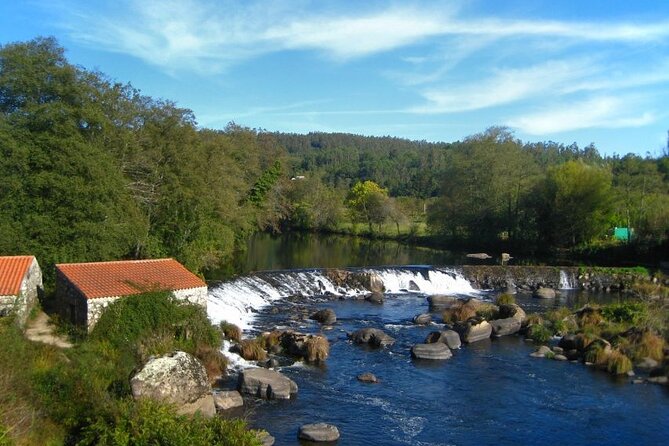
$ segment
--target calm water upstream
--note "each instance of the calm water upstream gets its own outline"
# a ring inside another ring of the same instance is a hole
[[[245,309],[254,308],[253,319],[247,318],[248,334],[280,326],[289,326],[304,332],[320,332],[320,325],[296,315],[318,308],[332,308],[339,318],[333,330],[323,332],[332,345],[327,365],[316,367],[299,363],[279,369],[299,385],[299,395],[288,401],[247,401],[246,415],[253,426],[266,429],[275,437],[277,445],[299,445],[297,430],[301,424],[323,421],[337,425],[341,433],[340,445],[434,445],[541,444],[644,445],[667,444],[669,437],[669,392],[666,386],[645,384],[631,385],[628,378],[615,378],[580,364],[532,358],[533,345],[516,336],[474,343],[457,350],[449,361],[413,361],[410,356],[411,345],[423,342],[428,333],[440,328],[441,324],[424,327],[412,325],[411,320],[416,314],[429,311],[426,296],[436,290],[471,295],[464,284],[446,269],[419,274],[410,269],[382,269],[384,282],[397,289],[380,305],[354,300],[335,300],[319,297],[317,292],[309,293],[310,285],[323,280],[317,271],[298,271],[254,275],[212,287],[209,304],[211,318],[220,320],[232,307],[224,307],[226,299],[245,302]],[[277,246],[272,257],[255,263],[270,262],[271,266],[256,269],[268,269],[325,266],[354,266],[337,263],[339,258],[359,258],[359,265],[452,263],[428,260],[430,255],[448,257],[441,253],[401,251],[401,258],[384,257],[378,258],[354,252],[354,244],[336,245],[330,256],[320,243],[318,255],[325,263],[318,265],[303,257],[296,263],[283,263],[292,257]],[[363,327],[381,328],[398,340],[392,347],[376,350],[353,345],[347,340],[346,333]],[[518,303],[531,311],[559,304],[519,296]],[[570,304],[612,297],[566,293],[560,302]],[[371,371],[381,380],[377,385],[357,382],[356,375]],[[422,292],[400,292],[411,276]],[[303,295],[301,299],[285,299],[290,293]],[[318,289],[328,289],[329,284],[320,283]],[[271,311],[272,307],[280,308],[279,313]],[[481,293],[480,298],[492,298]]]

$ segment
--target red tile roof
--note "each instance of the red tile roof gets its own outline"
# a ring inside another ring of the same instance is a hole
[[[31,265],[34,259],[34,256],[2,256],[0,259],[0,295],[18,295],[22,281]]]
[[[154,259],[152,260],[118,261],[89,263],[61,264],[56,265],[57,270],[61,271],[74,286],[88,299],[95,298],[139,294],[146,291],[162,291],[187,289],[207,286],[203,281],[174,259]]]

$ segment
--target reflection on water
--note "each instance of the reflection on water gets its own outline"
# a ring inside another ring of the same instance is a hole
[[[233,265],[224,270],[210,271],[207,275],[208,279],[224,279],[236,274],[245,274],[255,271],[306,268],[327,268],[387,265],[453,265],[463,263],[464,259],[462,255],[447,251],[407,245],[390,240],[371,240],[366,238],[326,234],[304,233],[288,233],[275,236],[263,233],[259,233],[250,238],[247,244],[247,251],[238,255]]]

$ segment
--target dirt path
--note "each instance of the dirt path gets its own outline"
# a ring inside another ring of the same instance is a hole
[[[49,318],[45,313],[40,311],[40,313],[33,319],[28,322],[25,333],[26,338],[33,341],[53,345],[60,348],[71,348],[72,344],[64,337],[54,333],[54,327],[49,323]]]

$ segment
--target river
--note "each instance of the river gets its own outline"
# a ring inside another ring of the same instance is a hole
[[[535,347],[517,336],[477,342],[456,350],[450,360],[425,362],[410,359],[410,346],[423,342],[429,332],[440,329],[441,323],[425,327],[412,324],[413,315],[429,311],[426,296],[438,292],[490,299],[494,297],[471,287],[448,268],[377,268],[389,290],[384,305],[349,299],[332,299],[322,293],[355,294],[355,290],[336,289],[315,267],[455,264],[459,259],[451,253],[413,248],[390,242],[373,242],[337,237],[290,236],[277,239],[264,236],[251,242],[245,271],[285,270],[244,276],[211,287],[209,305],[211,319],[240,317],[248,335],[283,325],[305,332],[322,332],[318,324],[298,315],[322,308],[333,308],[338,318],[333,330],[323,331],[332,346],[326,365],[285,364],[280,371],[298,383],[299,395],[288,401],[265,401],[249,399],[243,413],[252,426],[270,431],[278,445],[298,445],[297,430],[301,424],[323,421],[337,425],[341,433],[340,445],[391,445],[568,444],[621,445],[665,444],[669,435],[669,393],[666,386],[630,384],[630,378],[616,378],[578,363],[562,362],[529,357]],[[352,345],[345,334],[363,327],[379,327],[398,340],[390,348],[370,349]],[[588,295],[566,291],[558,302],[546,302],[519,295],[518,302],[533,311],[555,305],[581,303],[590,299],[608,299],[612,296]],[[356,380],[357,374],[372,371],[381,381],[377,384],[364,384]],[[244,303],[239,309],[222,303]],[[409,292],[411,281],[421,289]],[[234,387],[234,372],[228,384]],[[301,298],[287,298],[298,293]]]

